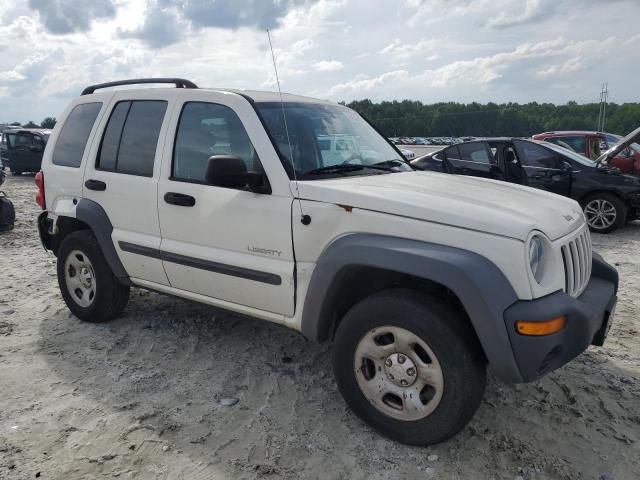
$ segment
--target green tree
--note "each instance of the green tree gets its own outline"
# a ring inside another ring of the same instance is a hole
[[[34,122],[32,120],[22,126],[25,128],[39,128],[39,125]]]
[[[41,123],[41,127],[44,128],[49,129],[53,129],[56,123],[56,119],[53,117],[46,117]]]

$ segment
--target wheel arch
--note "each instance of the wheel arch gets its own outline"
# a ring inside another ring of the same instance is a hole
[[[618,198],[628,207],[628,202],[625,196],[618,191],[614,189],[599,188],[586,192],[580,197],[577,200],[584,209],[584,203],[588,198],[598,194],[603,194],[612,195]]]
[[[70,216],[62,215],[57,217],[56,223],[55,232],[51,240],[52,253],[56,254],[60,245],[66,236],[71,233],[80,230],[91,230],[96,238],[100,248],[115,276],[121,281],[128,284],[128,275],[123,265],[118,256],[111,237],[113,231],[113,227],[105,210],[96,202],[86,199],[81,199],[77,204],[75,210],[75,218]]]
[[[453,294],[453,301],[458,301],[469,321],[489,362],[498,375],[508,381],[520,382],[520,375],[511,347],[503,316],[504,311],[518,299],[514,290],[497,266],[484,257],[470,251],[447,246],[387,236],[367,234],[352,234],[341,237],[328,246],[319,259],[311,278],[302,314],[301,327],[302,333],[309,339],[320,342],[331,340],[340,318],[350,306],[375,291],[395,285],[422,290],[426,288],[439,288],[445,294]]]

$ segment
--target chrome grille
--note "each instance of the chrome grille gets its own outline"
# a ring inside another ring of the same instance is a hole
[[[565,292],[574,297],[578,297],[584,290],[591,276],[592,262],[592,248],[590,235],[588,228],[584,229],[561,247],[565,273]]]

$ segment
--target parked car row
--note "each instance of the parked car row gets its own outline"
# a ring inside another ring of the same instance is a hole
[[[416,159],[411,163],[420,169],[488,178],[542,189],[577,200],[583,208],[586,219],[592,231],[608,233],[622,226],[628,221],[640,218],[640,177],[624,174],[617,168],[611,166],[610,162],[616,158],[640,137],[640,128],[619,141],[616,146],[592,160],[554,141],[548,141],[559,137],[548,137],[544,140],[530,140],[518,138],[491,138],[454,145]]]

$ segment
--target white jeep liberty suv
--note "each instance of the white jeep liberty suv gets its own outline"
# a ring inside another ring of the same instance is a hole
[[[289,326],[314,341],[333,341],[333,367],[339,389],[353,412],[382,433],[407,444],[424,445],[443,441],[458,432],[473,416],[483,396],[487,364],[505,382],[530,382],[565,364],[592,344],[602,346],[612,320],[618,284],[617,271],[592,252],[590,237],[581,208],[575,201],[546,192],[500,182],[414,170],[394,146],[353,110],[333,103],[298,96],[248,91],[201,89],[183,79],[138,79],[90,86],[66,108],[46,147],[35,200],[44,210],[37,220],[42,244],[57,256],[58,283],[68,308],[81,320],[98,323],[118,316],[125,307],[131,286],[151,289]],[[144,83],[171,83],[178,87],[98,91],[108,87]]]

